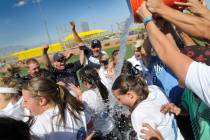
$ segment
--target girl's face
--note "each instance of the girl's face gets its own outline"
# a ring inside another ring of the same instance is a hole
[[[139,60],[142,58],[141,55],[141,51],[137,49],[134,49],[134,54],[136,59]]]
[[[116,64],[119,60],[119,53],[118,51],[114,57],[114,61]]]
[[[38,96],[37,98],[35,97],[31,97],[30,92],[31,91],[25,90],[23,88],[22,93],[23,98],[24,102],[23,103],[24,107],[28,109],[29,111],[30,109],[31,114],[34,116],[38,115],[42,113],[41,108],[39,101],[39,100]]]
[[[115,96],[119,103],[121,103],[121,104],[126,106],[131,107],[132,102],[130,96],[126,93],[127,94],[122,94],[120,93],[120,89],[116,89],[118,90],[112,90],[113,95]]]
[[[87,81],[83,81],[82,83],[85,88],[87,89],[91,89],[92,85]]]

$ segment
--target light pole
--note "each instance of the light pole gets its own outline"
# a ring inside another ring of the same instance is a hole
[[[48,43],[51,44],[51,39],[48,28],[47,21],[44,15],[41,7],[40,0],[36,0],[37,5],[39,9],[40,14],[43,21],[44,26],[48,40]]]

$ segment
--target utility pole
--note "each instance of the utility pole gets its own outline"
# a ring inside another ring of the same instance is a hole
[[[51,43],[51,38],[49,33],[47,21],[43,13],[42,8],[40,2],[40,0],[36,0],[37,5],[39,9],[40,14],[43,21],[45,31],[48,39],[48,43],[51,44],[52,42]]]

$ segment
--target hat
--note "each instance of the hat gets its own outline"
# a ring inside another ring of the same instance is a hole
[[[133,46],[136,48],[142,47],[144,43],[144,40],[137,40],[135,45]]]
[[[55,53],[53,56],[53,61],[57,61],[63,58],[64,58],[66,57],[62,54],[64,53]]]
[[[99,40],[95,39],[91,41],[91,48],[97,48],[95,47],[101,48],[101,42]]]

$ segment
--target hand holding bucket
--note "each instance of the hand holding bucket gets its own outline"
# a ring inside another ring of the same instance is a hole
[[[131,13],[131,15],[132,13],[134,17],[134,21],[137,22],[141,21],[141,20],[138,16],[136,12],[139,7],[140,7],[144,0],[127,0],[127,2],[129,9]],[[178,9],[179,7],[173,3],[178,2],[186,2],[187,0],[156,0],[156,3],[161,3],[161,1],[162,1],[167,5],[173,8]]]

